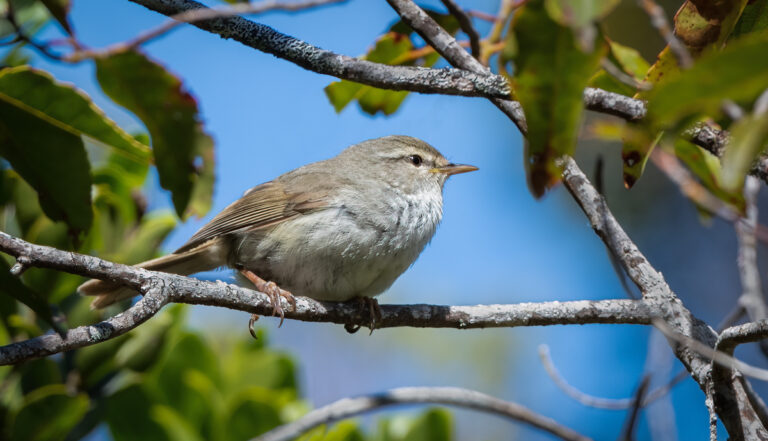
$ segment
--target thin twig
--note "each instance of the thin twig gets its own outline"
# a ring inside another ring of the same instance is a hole
[[[560,390],[573,399],[583,405],[590,407],[609,410],[625,410],[630,408],[633,404],[634,398],[622,398],[614,399],[594,396],[581,391],[572,385],[564,378],[555,365],[552,359],[549,347],[548,345],[543,344],[539,346],[539,357],[544,368],[550,378]],[[670,392],[672,388],[690,375],[684,369],[665,385],[654,390],[645,395],[642,403],[642,407],[650,405]]]
[[[506,401],[472,390],[454,387],[407,387],[394,389],[381,393],[353,398],[345,398],[315,410],[296,421],[279,427],[250,441],[287,441],[295,438],[320,425],[327,424],[387,406],[418,403],[431,403],[457,406],[494,414],[527,424],[569,441],[589,441],[590,439],[560,424],[549,418],[536,413],[516,403]]]
[[[633,77],[626,73],[607,58],[603,58],[601,61],[601,67],[610,75],[620,82],[637,90],[647,91],[653,87],[650,84],[638,81]]]
[[[677,332],[662,320],[654,319],[653,325],[663,333],[668,339],[672,340],[689,349],[711,360],[716,364],[732,370],[739,370],[743,375],[763,381],[768,381],[768,370],[753,366],[735,358],[720,350],[717,350],[697,340]]]
[[[758,223],[757,195],[760,188],[760,184],[757,179],[747,175],[744,186],[744,197],[746,205],[746,216],[739,222],[735,224],[735,228],[738,241],[738,255],[737,259],[742,288],[742,293],[738,302],[746,311],[750,321],[754,322],[768,318],[768,309],[764,297],[758,264],[756,230]],[[761,341],[760,346],[763,353],[768,356],[768,342]]]
[[[287,2],[271,0],[266,0],[256,3],[242,3],[219,7],[192,9],[170,16],[170,20],[154,28],[144,32],[130,40],[114,44],[102,49],[87,49],[79,50],[65,56],[64,61],[77,62],[87,59],[106,57],[116,53],[135,48],[152,40],[164,35],[183,24],[195,23],[200,21],[240,15],[259,14],[271,11],[297,11],[344,2],[348,0],[305,0],[301,2]]]
[[[697,204],[711,213],[731,222],[736,223],[740,220],[740,215],[736,210],[712,194],[692,176],[690,172],[685,168],[675,156],[669,153],[664,148],[655,148],[651,154],[650,159],[672,182],[676,184],[682,193]]]
[[[622,434],[619,438],[620,441],[631,441],[635,440],[635,434],[640,410],[643,408],[643,405],[650,382],[650,377],[647,373],[642,379],[632,399],[632,403]]]
[[[650,18],[651,24],[659,33],[665,41],[676,58],[681,69],[688,69],[693,63],[692,57],[686,46],[675,36],[662,8],[652,0],[638,0],[639,4],[646,12]]]
[[[456,18],[462,31],[467,35],[470,40],[471,53],[475,58],[479,59],[481,54],[480,43],[480,35],[474,27],[469,16],[456,4],[454,0],[441,0],[450,13],[452,15]]]

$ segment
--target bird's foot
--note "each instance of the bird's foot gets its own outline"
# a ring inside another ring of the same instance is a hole
[[[259,291],[267,295],[268,296],[273,307],[273,311],[272,316],[280,316],[280,322],[278,327],[282,326],[284,319],[284,311],[281,304],[280,298],[282,297],[286,299],[291,306],[291,310],[296,310],[296,301],[294,296],[288,291],[281,289],[272,281],[266,281],[249,270],[240,270],[241,274],[249,280],[255,287]],[[252,316],[249,328],[251,328],[255,318]]]
[[[357,297],[356,300],[358,303],[361,315],[367,312],[370,318],[369,325],[370,331],[369,335],[373,333],[377,326],[382,320],[382,315],[380,307],[377,300],[372,297]],[[345,324],[345,330],[351,334],[356,332],[360,329],[361,325]]]

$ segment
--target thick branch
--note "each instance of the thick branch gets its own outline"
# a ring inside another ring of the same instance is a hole
[[[17,258],[24,257],[30,266],[49,268],[123,284],[155,294],[147,297],[124,313],[97,325],[80,327],[69,331],[63,338],[56,335],[49,335],[0,347],[0,365],[17,363],[21,361],[98,343],[125,333],[153,315],[165,304],[170,302],[218,306],[263,315],[272,314],[272,306],[268,297],[263,293],[221,282],[210,282],[113,263],[97,258],[32,244],[0,232],[0,250]],[[601,323],[651,324],[652,314],[642,301],[618,300],[528,303],[508,305],[446,306],[438,305],[381,305],[381,320],[375,325],[379,328],[404,326],[465,329],[493,327],[540,326],[547,325]],[[291,311],[286,301],[282,299],[287,318],[305,321],[368,325],[370,319],[355,302],[346,303],[322,302],[303,297],[297,297],[296,309]]]
[[[509,96],[510,90],[505,78],[497,75],[481,75],[458,69],[436,69],[405,66],[391,66],[350,57],[319,48],[296,38],[281,33],[268,26],[251,21],[238,16],[198,21],[191,23],[196,27],[219,35],[224,38],[231,38],[245,45],[291,62],[311,71],[384,89],[405,90],[414,92],[453,95],[505,98]],[[192,0],[130,0],[165,15],[172,16],[187,11],[207,8],[202,4]]]
[[[505,401],[473,390],[451,387],[408,387],[390,390],[386,392],[367,396],[343,399],[313,411],[296,421],[277,428],[251,441],[287,441],[295,438],[315,427],[333,422],[369,411],[396,404],[430,403],[452,405],[495,414],[528,424],[568,441],[589,441],[590,439],[562,425],[547,417],[538,414],[516,403]]]

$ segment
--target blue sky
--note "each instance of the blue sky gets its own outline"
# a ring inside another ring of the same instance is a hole
[[[488,100],[411,94],[397,114],[388,118],[366,116],[353,104],[337,115],[322,91],[334,78],[314,74],[285,61],[187,26],[145,46],[145,50],[179,76],[198,99],[206,129],[216,141],[216,184],[213,210],[205,219],[188,221],[173,232],[164,247],[171,251],[186,241],[204,222],[251,187],[308,162],[328,158],[354,142],[391,134],[406,134],[427,140],[452,161],[477,165],[480,171],[452,178],[446,186],[444,219],[435,237],[413,267],[379,298],[381,303],[467,304],[614,298],[624,296],[601,243],[562,187],[537,202],[530,196],[525,183],[521,137],[515,127]],[[621,428],[625,412],[591,410],[564,396],[548,378],[538,360],[537,344],[547,343],[560,370],[576,386],[595,395],[619,398],[629,396],[637,385],[646,357],[647,328],[627,326],[591,326],[467,331],[398,329],[348,335],[339,326],[288,322],[279,330],[275,320],[261,319],[276,346],[300,358],[303,390],[316,406],[347,396],[407,385],[445,385],[471,387],[520,403],[598,439],[615,439]],[[385,2],[354,0],[344,4],[297,14],[272,13],[253,18],[315,45],[347,55],[361,55],[396,18]],[[130,38],[163,21],[164,17],[124,0],[75,0],[72,17],[80,39],[90,46],[99,47]],[[142,128],[137,120],[110,103],[96,84],[92,65],[63,66],[40,61],[37,65],[80,87],[125,128]],[[550,439],[540,433],[491,417],[458,411],[459,439],[510,439],[510,431],[530,440]],[[679,431],[680,439],[702,439],[708,433],[703,397],[693,382],[687,381],[676,389],[672,398],[680,421],[690,421]],[[200,308],[193,313],[193,324],[246,337],[247,314]],[[151,202],[154,207],[169,207],[169,195],[155,190]],[[473,8],[493,12],[496,1],[465,2]],[[650,439],[644,427],[640,439]]]

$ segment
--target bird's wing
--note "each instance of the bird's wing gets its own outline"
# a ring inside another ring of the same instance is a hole
[[[295,187],[276,180],[262,184],[249,190],[244,196],[231,204],[198,231],[188,242],[178,249],[175,253],[183,252],[196,247],[214,238],[223,236],[241,230],[250,230],[270,227],[290,218],[327,207],[328,194],[329,186],[322,185],[308,191],[301,189],[293,189],[299,191],[291,191],[286,187]]]

